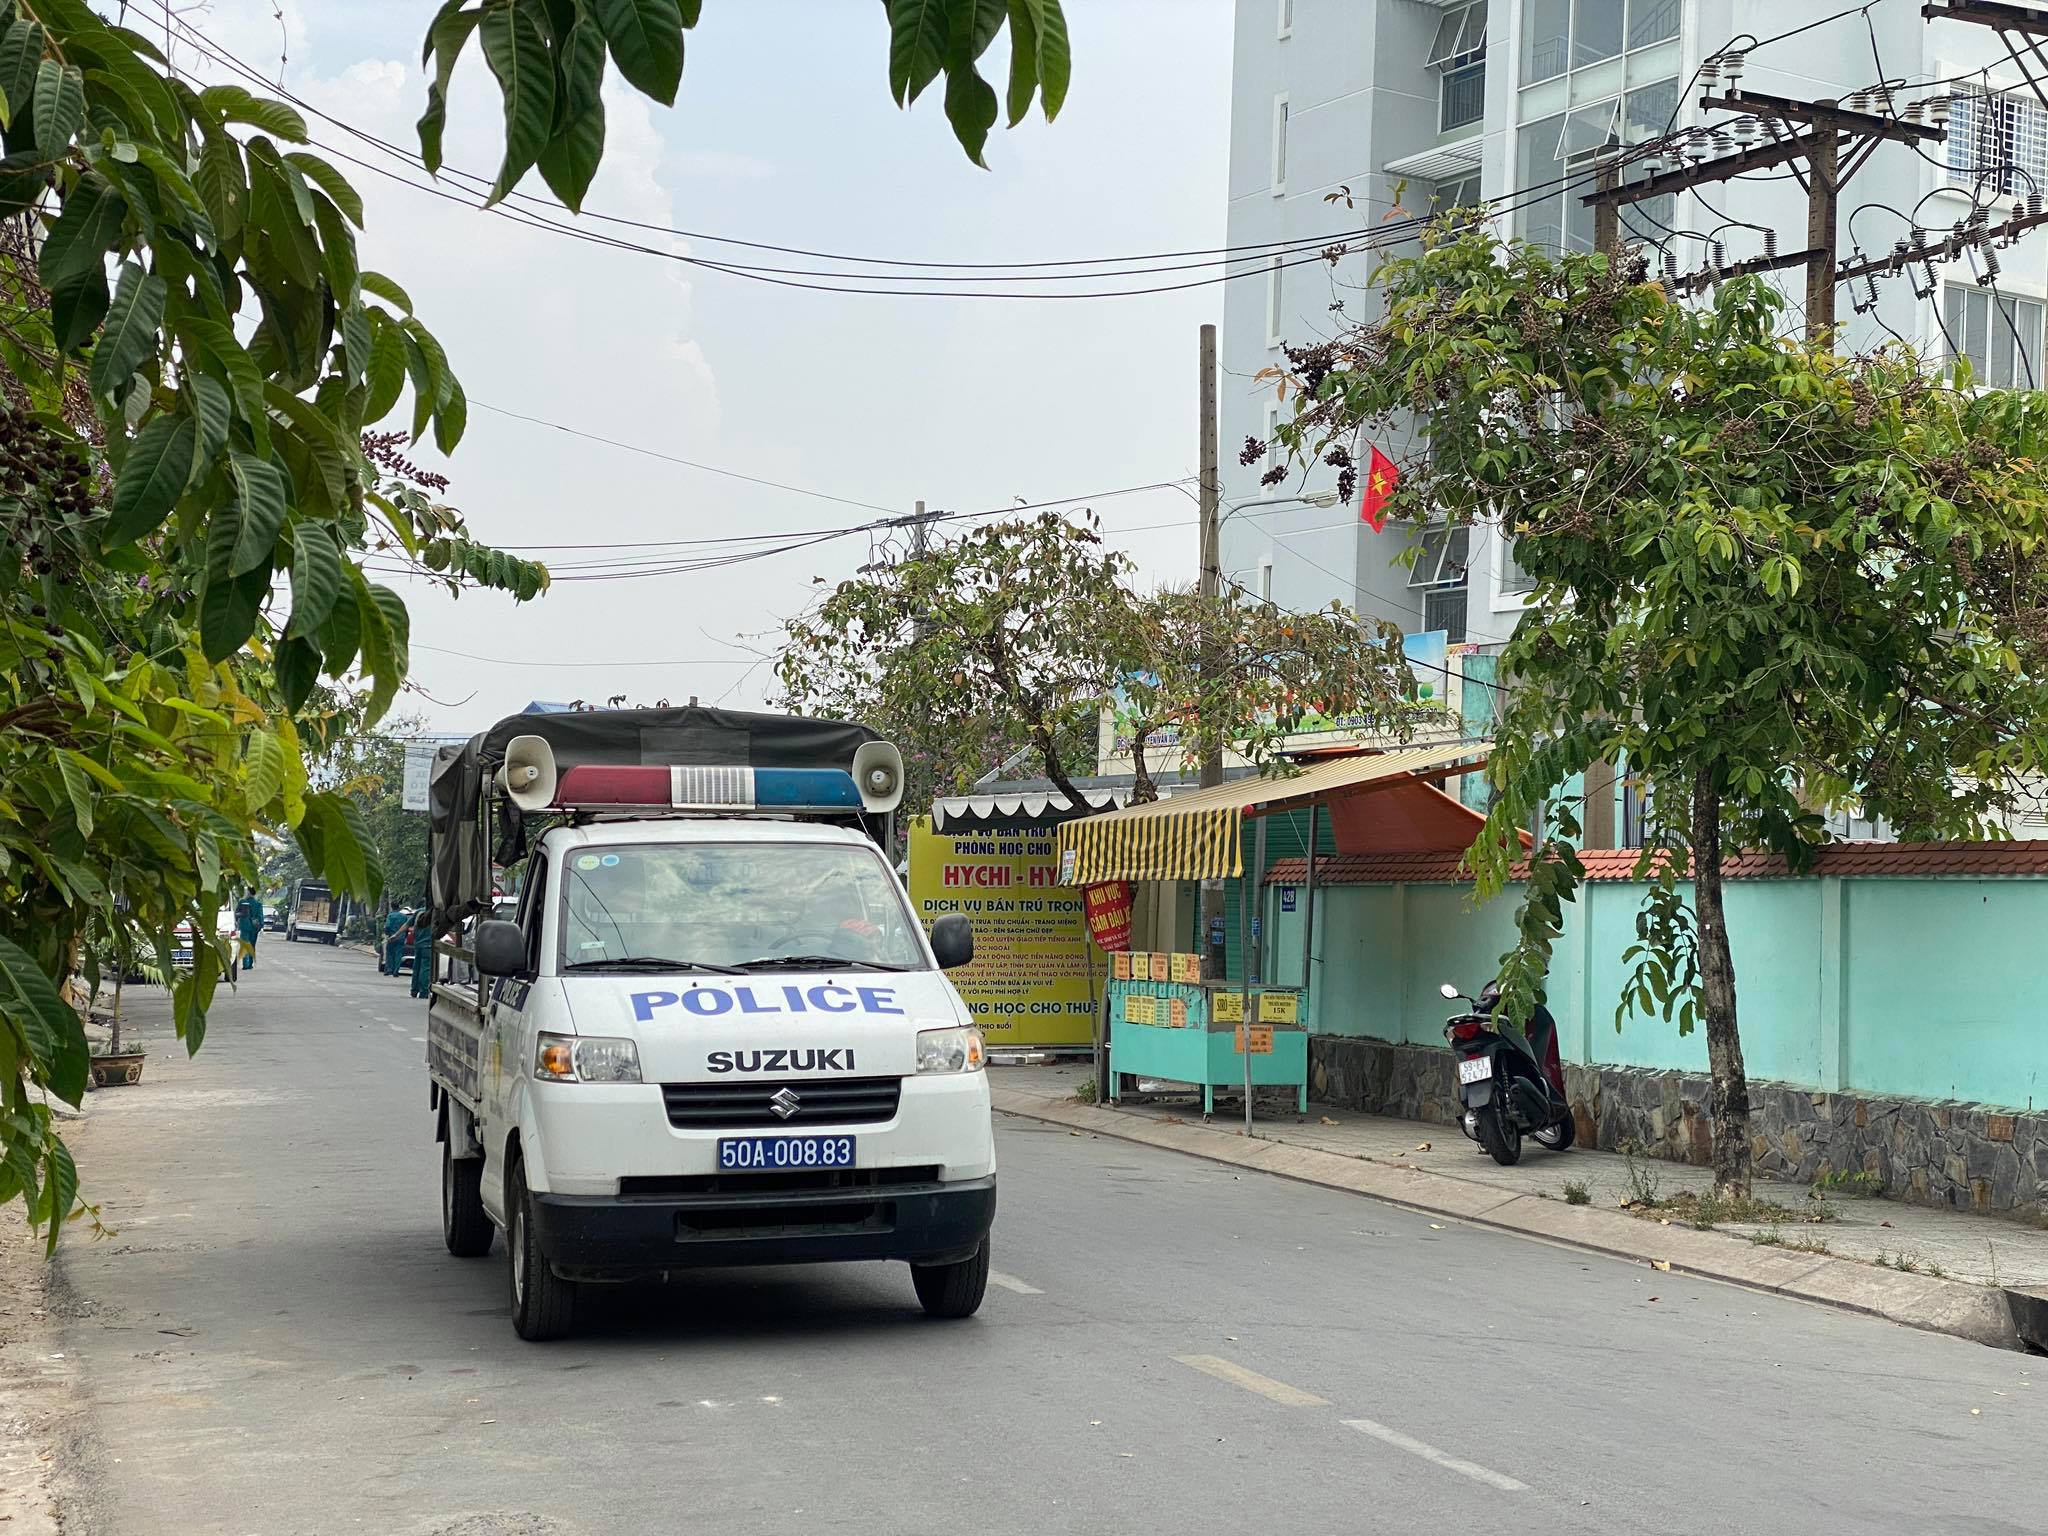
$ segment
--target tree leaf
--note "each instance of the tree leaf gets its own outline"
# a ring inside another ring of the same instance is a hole
[[[986,168],[984,153],[987,137],[999,114],[998,100],[994,90],[970,63],[948,71],[945,98],[945,109],[958,141],[974,164]]]
[[[514,4],[487,11],[480,27],[480,43],[489,66],[499,82],[503,97],[506,141],[503,162],[488,197],[490,204],[502,200],[531,168],[548,142],[555,106],[555,71],[544,36],[525,0],[514,0]]]
[[[167,286],[164,279],[131,262],[123,264],[102,332],[94,350],[89,376],[93,395],[106,399],[125,386],[144,357],[155,354],[165,309]]]
[[[238,523],[228,574],[238,577],[261,569],[267,571],[287,511],[289,486],[286,475],[273,462],[238,451],[231,451],[229,458],[230,473],[236,488]]]
[[[83,837],[91,838],[94,824],[92,807],[93,797],[91,780],[74,759],[75,753],[59,750],[54,755],[58,771],[80,833]]]
[[[893,98],[900,107],[911,104],[941,71],[948,42],[949,28],[945,0],[887,0],[891,33],[889,81]]]
[[[0,1015],[16,1026],[28,1048],[34,1076],[65,1102],[76,1107],[83,1093],[88,1072],[88,1052],[82,1022],[77,1012],[64,1002],[57,988],[29,954],[4,936],[0,936]]]
[[[578,212],[601,159],[605,138],[605,118],[601,90],[606,55],[604,39],[594,18],[586,14],[573,24],[559,52],[564,85],[552,136],[539,157],[539,167],[549,187],[567,207]]]
[[[85,106],[83,74],[76,66],[45,58],[38,65],[33,91],[34,126],[37,152],[44,161],[55,161],[65,152],[84,124]]]
[[[78,274],[51,290],[51,321],[53,338],[60,352],[68,356],[77,356],[94,337],[108,310],[110,295],[103,267],[96,265],[89,270]]]
[[[195,922],[192,971],[174,987],[174,1029],[186,1045],[189,1055],[196,1053],[204,1039],[207,1015],[220,974],[220,956],[211,923]]]
[[[232,241],[242,233],[249,197],[248,182],[239,145],[226,133],[209,133],[202,146],[195,176],[195,186],[204,202],[217,234],[223,241]]]
[[[365,270],[360,273],[360,284],[363,291],[381,298],[394,305],[404,314],[412,315],[413,305],[407,292],[394,281],[380,272]]]
[[[1027,0],[1034,8],[1041,104],[1046,122],[1055,119],[1064,101],[1070,84],[1071,64],[1070,42],[1060,0]]]
[[[54,1255],[58,1238],[63,1226],[73,1215],[79,1182],[75,1161],[62,1141],[52,1137],[48,1143],[45,1158],[44,1198],[47,1224],[45,1236],[45,1256]],[[89,1059],[86,1066],[89,1075]]]
[[[43,242],[38,268],[43,287],[53,291],[74,278],[99,269],[106,253],[118,243],[129,206],[119,192],[95,171],[82,175]]]
[[[1030,0],[1008,0],[1011,38],[1009,79],[1006,102],[1009,127],[1016,127],[1028,112],[1038,87],[1038,69],[1035,13],[1037,8]]]
[[[1006,12],[1006,0],[949,0],[950,9],[948,48],[948,64],[977,61],[991,44],[1002,27]]]
[[[373,338],[367,375],[368,395],[363,418],[366,423],[381,421],[390,412],[402,393],[406,377],[407,361],[405,337],[398,326],[379,312],[371,315]]]
[[[352,385],[367,379],[374,348],[374,339],[368,313],[358,299],[346,307],[340,317],[340,327],[343,343],[343,359],[348,381]]]
[[[244,751],[245,789],[248,804],[253,811],[262,812],[282,792],[285,776],[285,749],[277,736],[270,731],[258,728],[249,733]]]
[[[356,302],[359,283],[357,249],[353,233],[343,221],[343,214],[322,194],[314,199],[315,222],[320,237],[322,269],[327,278],[330,292],[337,307],[345,307]]]
[[[284,102],[269,98],[257,97],[239,86],[216,86],[201,92],[200,100],[223,122],[243,122],[290,143],[306,143],[309,137],[305,120],[296,109]]]
[[[155,530],[171,512],[190,480],[196,452],[198,428],[192,416],[162,412],[147,421],[128,448],[115,481],[109,521],[102,535],[102,547],[109,550],[132,543]]]
[[[421,64],[435,63],[435,73],[428,92],[428,106],[416,125],[421,147],[421,159],[429,173],[438,173],[442,163],[442,138],[445,125],[447,92],[452,71],[473,30],[483,18],[482,9],[462,10],[463,0],[447,0],[429,27]]]
[[[11,127],[25,110],[32,111],[33,92],[45,45],[44,31],[37,22],[17,17],[11,21],[0,35],[0,100],[5,102],[5,117],[0,126]]]
[[[231,394],[235,412],[249,430],[259,450],[268,446],[269,420],[266,410],[262,373],[255,360],[227,324],[199,316],[181,315],[174,326],[180,342],[188,351],[195,350],[222,375]]]
[[[341,173],[331,163],[307,151],[289,151],[282,158],[295,167],[328,197],[357,229],[364,227],[364,211],[361,197]]]
[[[276,669],[286,708],[295,712],[303,709],[318,679],[321,666],[321,652],[308,640],[289,637],[279,643],[276,654]]]
[[[236,548],[241,541],[242,505],[237,499],[215,509],[208,526],[205,579],[201,590],[199,631],[202,653],[208,662],[217,663],[238,651],[252,634],[270,588],[270,574],[267,563],[236,576],[230,569]]]
[[[434,425],[436,447],[444,454],[453,453],[466,428],[467,406],[466,398],[459,384],[451,376],[449,397],[436,411]]]
[[[328,674],[341,676],[357,656],[361,642],[362,622],[358,592],[362,584],[359,577],[351,584],[346,582],[320,632],[319,645]]]
[[[676,0],[587,0],[590,14],[596,18],[623,77],[638,90],[666,106],[674,106],[684,59],[683,36],[684,18]]]
[[[295,529],[291,581],[293,604],[287,635],[308,640],[317,635],[332,613],[343,584],[343,563],[340,550],[324,524],[301,522]]]

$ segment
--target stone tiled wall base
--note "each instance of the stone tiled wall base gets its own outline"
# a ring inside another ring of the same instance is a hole
[[[1752,1158],[1757,1174],[1803,1185],[1830,1170],[1870,1172],[1888,1196],[1917,1202],[2048,1220],[2048,1113],[2019,1113],[1983,1105],[1816,1092],[1793,1085],[1751,1081]],[[1632,1143],[1656,1157],[1706,1166],[1712,1164],[1711,1083],[1705,1076],[1655,1069],[1567,1065],[1565,1071],[1580,1144],[1614,1151]],[[1311,1096],[1338,1106],[1440,1123],[1454,1123],[1459,1111],[1449,1050],[1346,1036],[1316,1035],[1310,1041]]]

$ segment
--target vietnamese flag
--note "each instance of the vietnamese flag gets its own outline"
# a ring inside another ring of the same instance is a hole
[[[1394,494],[1399,478],[1398,467],[1375,446],[1371,446],[1360,506],[1360,519],[1375,532],[1380,531],[1384,523],[1386,506]]]

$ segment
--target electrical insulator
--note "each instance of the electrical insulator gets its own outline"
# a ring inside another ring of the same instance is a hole
[[[1909,124],[1918,124],[1922,122],[1923,116],[1923,104],[1918,100],[1907,102],[1902,111],[1902,119]]]
[[[2027,192],[2025,201],[2026,213],[2028,217],[2038,217],[2044,212],[2044,198],[2042,193],[2038,189]]]
[[[1741,51],[1725,52],[1721,57],[1721,73],[1732,89],[1739,80],[1746,69],[1746,54]]]
[[[1878,294],[1873,275],[1866,274],[1864,280],[1869,308],[1876,309],[1878,302]]]
[[[1709,55],[1698,65],[1698,79],[1703,89],[1710,89],[1721,78],[1722,62],[1720,55]]]
[[[1719,239],[1711,241],[1711,265],[1714,270],[1725,270],[1727,265],[1725,242]]]
[[[1763,231],[1763,243],[1765,258],[1770,259],[1775,259],[1778,253],[1778,243],[1777,234],[1774,228],[1768,228]]]
[[[1995,249],[1986,244],[1982,249],[1983,270],[1978,282],[1983,286],[1994,286],[2002,269]]]
[[[1947,129],[1951,108],[1951,97],[1945,94],[1927,98],[1924,105],[1930,125],[1938,129]]]
[[[1728,153],[1734,146],[1731,136],[1723,128],[1717,127],[1709,131],[1709,144],[1713,155],[1718,156]]]
[[[1756,140],[1758,130],[1754,119],[1746,116],[1735,120],[1729,125],[1729,134],[1737,146],[1748,146]]]
[[[1668,247],[1662,251],[1662,265],[1665,277],[1668,282],[1675,285],[1678,280],[1678,267],[1675,255]]]
[[[1927,231],[1921,226],[1915,224],[1911,231],[1911,248],[1916,252],[1925,248],[1927,237]]]
[[[1870,94],[1861,88],[1850,93],[1839,103],[1845,110],[1857,113],[1866,113],[1870,111]]]

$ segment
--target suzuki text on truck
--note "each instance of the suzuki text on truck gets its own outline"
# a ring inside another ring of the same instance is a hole
[[[970,1316],[985,1293],[995,1198],[995,1149],[982,1037],[945,971],[972,958],[965,918],[941,917],[927,939],[885,854],[903,779],[897,751],[857,724],[693,708],[514,717],[437,757],[432,781],[430,887],[439,945],[429,1018],[430,1101],[442,1150],[443,1233],[452,1254],[479,1257],[505,1232],[513,1326],[528,1340],[567,1333],[583,1285],[698,1267],[873,1259],[908,1261],[919,1301],[933,1316]],[[526,867],[513,918],[492,915],[492,865]]]

